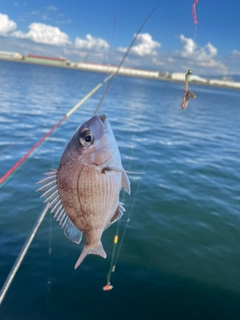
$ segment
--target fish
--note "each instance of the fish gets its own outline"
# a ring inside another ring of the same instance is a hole
[[[131,191],[129,178],[122,165],[120,153],[110,123],[105,114],[101,115],[96,115],[78,127],[66,147],[60,160],[58,169],[51,169],[51,172],[46,173],[47,177],[37,183],[44,184],[36,191],[45,191],[41,196],[46,198],[44,202],[48,203],[55,218],[63,230],[66,237],[74,243],[80,244],[84,232],[85,242],[82,251],[74,267],[76,269],[90,253],[106,258],[106,253],[101,242],[101,238],[104,231],[115,222],[121,218],[125,210],[122,203],[119,200],[119,193],[122,188],[130,195]]]

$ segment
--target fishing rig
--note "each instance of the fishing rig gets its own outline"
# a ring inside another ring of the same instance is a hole
[[[100,83],[95,87],[84,97],[56,124],[16,163],[0,178],[0,188],[19,170],[21,166],[25,164],[35,150],[40,147],[45,140],[66,120],[86,101],[99,89],[106,83],[108,82],[106,89],[100,101],[93,114],[94,116],[98,112],[103,101],[120,69],[144,26],[150,17],[157,8],[157,6],[149,13],[139,28],[123,57],[116,71],[108,76]],[[0,292],[0,307],[8,290],[24,258],[49,208],[48,203],[39,216],[34,225],[14,264],[7,277]],[[126,222],[120,244],[117,252],[116,250],[119,238],[118,234],[119,232],[119,224],[117,224],[117,229],[113,241],[113,245],[112,256],[109,270],[107,274],[107,283],[103,288],[104,291],[108,291],[114,289],[110,281],[112,273],[115,271],[116,265],[129,222],[130,222],[130,215]],[[184,95],[182,103],[186,109],[188,101],[189,97],[196,98],[195,94],[188,90],[188,82],[192,71],[189,69],[185,76],[184,89]],[[198,4],[198,0],[194,0],[192,7],[192,14],[195,27],[194,43],[195,43],[196,33],[196,26],[198,22],[196,11],[196,5]],[[138,190],[140,183],[139,183],[136,190]],[[134,205],[134,200],[132,206]]]
[[[188,83],[190,81],[190,77],[192,73],[192,70],[188,70],[185,76],[184,87],[184,92],[181,106],[182,110],[185,110],[187,108],[189,101],[189,99],[190,97],[194,99],[196,98],[196,95],[192,92],[189,90]],[[193,4],[192,5],[192,11],[193,21],[195,26],[194,39],[194,45],[196,41],[196,35],[198,20],[196,10],[196,5],[198,4],[198,0],[194,0]]]
[[[184,110],[187,108],[189,100],[190,97],[194,99],[196,98],[196,95],[192,92],[189,90],[188,85],[189,80],[191,73],[192,75],[192,70],[188,70],[188,71],[185,76],[184,89],[184,94],[183,96],[181,108]]]
[[[9,180],[24,163],[29,159],[31,155],[37,148],[41,146],[44,141],[66,120],[88,99],[100,88],[109,81],[105,91],[93,114],[94,116],[99,111],[100,107],[108,92],[115,78],[118,74],[120,69],[139,35],[144,26],[150,17],[157,8],[157,5],[150,12],[142,23],[130,44],[121,61],[116,71],[108,76],[100,83],[95,87],[84,97],[56,124],[14,165],[0,178],[0,188]],[[0,292],[0,307],[8,290],[23,260],[44,218],[49,208],[49,204],[48,203],[39,216],[34,225],[14,264],[7,277]],[[114,244],[112,257],[112,261],[110,265],[111,271],[107,277],[107,285],[102,289],[105,291],[110,291],[113,287],[110,282],[110,278],[111,272],[115,271],[115,267],[111,264],[113,263],[116,249],[116,246],[118,242],[118,226],[116,235],[114,237]],[[130,220],[129,218],[126,224],[127,225]],[[124,230],[126,233],[126,225]],[[118,259],[119,250],[117,257]],[[115,261],[116,264],[116,258]]]

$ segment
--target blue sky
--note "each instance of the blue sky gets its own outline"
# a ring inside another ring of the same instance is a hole
[[[159,6],[147,23],[139,36],[126,61],[125,66],[175,72],[186,72],[190,67],[195,74],[205,76],[217,75],[222,76],[240,75],[240,2],[236,0],[200,0],[196,6],[198,21],[196,33],[192,15],[192,8],[193,0],[86,0],[39,1],[27,0],[25,1],[0,1],[0,50],[9,51],[14,51],[24,54],[36,54],[49,56],[64,57],[76,62],[82,61],[118,64],[136,32],[148,13],[157,5]]]

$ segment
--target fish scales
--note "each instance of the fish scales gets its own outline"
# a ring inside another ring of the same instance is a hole
[[[93,117],[79,127],[67,145],[61,158],[58,170],[53,169],[51,173],[48,173],[48,178],[40,181],[44,186],[38,189],[45,193],[46,200],[50,205],[55,218],[60,224],[66,236],[72,241],[79,244],[82,238],[82,233],[84,233],[86,240],[80,256],[75,265],[75,269],[79,266],[88,254],[94,254],[99,255],[105,258],[106,254],[102,246],[101,239],[103,231],[120,218],[125,210],[119,200],[119,193],[122,186],[130,195],[130,183],[126,173],[122,166],[119,150],[113,133],[110,124],[105,115],[101,115]]]
[[[80,230],[85,232],[89,229],[99,227],[97,226],[105,227],[107,222],[111,219],[112,211],[115,212],[118,204],[118,200],[119,190],[121,186],[121,173],[115,172],[108,172],[104,174],[94,168],[96,166],[82,166],[78,175],[73,169],[73,177],[69,176],[67,181],[64,182],[64,189],[68,191],[61,191],[63,201],[63,205],[66,209],[70,218],[73,222]],[[58,179],[58,184],[62,184],[62,178],[59,172]],[[118,188],[114,187],[118,184]],[[97,211],[99,215],[95,215]]]
[[[95,170],[90,170],[86,166],[81,173],[80,181],[83,181],[79,188],[78,197],[82,210],[82,215],[84,215],[86,220],[91,218],[91,225],[96,228],[99,223],[103,228],[108,223],[112,216],[112,212],[116,211],[118,203],[119,190],[121,186],[121,180],[120,173],[115,173],[109,172],[104,174],[100,172]],[[94,213],[99,212],[97,216]],[[87,175],[85,180],[84,175]],[[115,187],[117,184],[118,188]]]

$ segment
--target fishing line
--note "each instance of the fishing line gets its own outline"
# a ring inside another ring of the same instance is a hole
[[[11,144],[0,151],[0,154],[4,153],[5,151],[10,149],[14,146],[18,144],[19,146],[19,142],[25,141],[26,139],[34,137],[32,136],[34,135],[30,135],[28,136],[21,138],[23,139],[18,139],[18,140],[17,142],[9,143]]]
[[[52,284],[51,277],[51,272],[52,246],[52,222],[53,220],[51,215],[48,216],[49,222],[49,230],[48,249],[48,263],[47,282],[47,302],[46,300],[47,306],[47,312],[49,319],[50,317],[50,307],[51,289],[51,282]],[[52,163],[51,167],[54,167],[54,153],[53,153],[51,159],[52,157]],[[55,151],[51,151],[53,152]]]
[[[130,222],[137,195],[140,187],[141,182],[139,179],[135,193],[128,216],[128,217],[124,226],[123,232],[121,238],[121,240],[117,251],[117,247],[119,236],[120,219],[119,221],[118,219],[117,226],[117,227],[113,242],[113,247],[109,270],[107,274],[107,284],[103,288],[104,291],[108,291],[112,289],[113,289],[113,287],[110,282],[112,273],[115,272],[117,262],[119,258],[120,252],[122,248],[123,242],[124,241],[129,222]],[[143,171],[145,169],[146,163],[143,167]],[[124,196],[125,198],[125,193]]]
[[[181,106],[182,110],[185,110],[187,108],[189,101],[190,97],[194,99],[196,98],[196,95],[192,92],[189,89],[189,85],[190,77],[192,73],[192,70],[189,69],[185,75],[184,88],[184,92]],[[195,27],[194,34],[193,47],[192,54],[194,55],[196,47],[196,35],[197,27],[196,27],[198,22],[196,12],[196,5],[198,2],[198,0],[193,1],[192,10],[193,19]]]
[[[121,239],[117,253],[116,252],[119,238],[120,222],[122,220],[118,220],[117,223],[116,230],[115,234],[113,238],[113,246],[111,255],[111,259],[108,272],[106,276],[107,280],[107,283],[103,288],[104,291],[108,291],[112,289],[113,289],[113,287],[110,282],[112,273],[115,272],[116,264],[121,250],[127,227],[127,226],[130,221],[130,216],[131,214],[129,212],[128,217],[124,226],[123,234],[121,237]],[[122,202],[124,203],[124,199],[125,199],[126,194],[124,191],[122,198]],[[131,148],[131,156],[133,152],[133,148]],[[130,165],[131,161],[129,158],[129,163]],[[135,192],[135,196],[136,198],[136,194]],[[131,208],[130,211],[131,213]]]
[[[115,31],[116,21],[118,6],[118,0],[116,0],[115,10],[114,15],[113,24],[112,37],[111,35],[110,47],[108,61],[108,68],[107,75],[109,74],[111,58],[112,50],[113,40]],[[105,83],[104,93],[103,96],[107,94],[106,93],[107,88]]]
[[[120,224],[118,220],[115,235],[113,241],[113,247],[111,255],[111,259],[108,272],[107,275],[107,284],[103,288],[104,291],[108,291],[112,289],[113,287],[110,282],[111,277],[111,273],[115,271],[115,265],[114,261],[117,245],[119,237],[119,232]]]
[[[111,278],[111,274],[115,271],[116,265],[119,258],[120,253],[126,233],[128,225],[131,219],[132,212],[134,207],[137,195],[139,191],[141,181],[139,179],[134,197],[132,203],[131,208],[126,221],[121,239],[120,243],[119,244],[118,250],[115,249],[117,249],[119,230],[120,221],[117,222],[117,227],[113,243],[114,241],[113,247],[109,270],[107,274],[107,285],[103,287],[103,291],[108,291],[112,289],[113,287],[110,282]],[[195,27],[194,38],[194,46],[196,46],[196,40],[197,24],[198,22],[196,14],[196,5],[198,2],[198,0],[195,0],[192,6],[192,13]],[[176,69],[177,60],[175,63],[174,69]],[[167,90],[168,91],[170,86],[168,83]],[[145,169],[146,163],[143,167],[143,171]],[[193,46],[193,54],[195,48]],[[111,84],[112,83],[109,83],[109,88]],[[102,102],[100,101],[99,105]],[[189,81],[189,76],[188,79]]]
[[[196,39],[197,29],[197,25],[195,25],[194,32],[194,43],[196,49]]]
[[[110,45],[110,49],[108,63],[108,72],[109,74],[111,59],[112,49],[113,45],[113,41],[115,30],[116,21],[118,5],[118,0],[116,0],[115,10],[113,23],[113,27],[111,40]],[[113,248],[111,256],[111,260],[109,268],[109,270],[108,274],[110,274],[110,271],[112,268],[113,261],[115,253],[116,247],[117,246],[113,246]],[[103,97],[106,96],[107,92],[107,85],[105,85],[104,94],[103,92]],[[117,223],[117,227],[116,234],[118,234],[119,224],[120,223]],[[107,283],[110,282],[110,278],[107,277]],[[110,285],[108,285],[110,290],[111,288],[112,290],[112,286]],[[115,237],[114,239],[116,239]]]
[[[48,249],[48,269],[47,286],[47,313],[49,317],[50,315],[50,306],[51,288],[51,264],[52,246],[52,218],[50,214],[49,216],[49,232]]]
[[[112,74],[112,78],[109,82],[107,86],[106,90],[97,107],[95,110],[93,115],[96,115],[99,110],[101,105],[107,94],[115,78],[123,64],[130,51],[138,37],[141,31],[148,20],[153,13],[158,7],[159,6],[155,6],[145,19],[139,28],[133,39],[130,44],[121,61],[116,71]]]
[[[125,60],[134,44],[143,28],[146,23],[155,10],[159,7],[155,6],[151,11],[140,26],[138,30],[130,44],[121,61],[118,67],[111,80],[108,84],[103,96],[94,112],[94,115],[96,115],[100,108],[102,103],[112,84],[114,80]],[[107,283],[103,288],[104,291],[108,291],[112,289],[113,287],[110,282],[111,274],[111,273],[115,271],[115,264],[117,263],[114,264],[115,259],[116,247],[118,243],[119,226],[119,222],[118,221],[116,231],[113,242],[112,256],[111,258],[109,270],[107,274]],[[123,240],[121,240],[120,245],[120,250],[122,245]],[[124,235],[125,237],[126,229],[126,225],[124,231]],[[127,219],[127,224],[129,223],[130,219]],[[119,250],[117,256],[118,259],[119,254]]]
[[[114,262],[114,266],[113,264],[114,270],[112,271],[115,271],[115,269],[120,253],[123,243],[123,241],[125,237],[128,225],[131,219],[132,212],[134,207],[137,195],[139,191],[140,185],[141,183],[139,179],[135,193],[131,206],[130,211],[127,218],[123,232],[122,239],[121,237],[121,242],[120,242],[115,261]],[[144,165],[143,170],[145,169],[145,166]],[[151,148],[150,149],[151,151]]]
[[[123,232],[123,236],[120,243],[119,250],[118,250],[116,258],[115,259],[116,248],[118,243],[119,233],[119,221],[118,221],[116,230],[113,242],[113,246],[110,264],[109,270],[107,274],[107,283],[103,288],[104,291],[108,291],[112,289],[113,287],[110,282],[111,274],[111,273],[115,271],[116,262],[118,258],[126,232],[127,226],[130,220],[130,213],[128,218]],[[129,53],[134,44],[143,28],[146,23],[150,17],[157,8],[158,6],[152,9],[152,10],[145,19],[139,28],[123,57],[118,67],[111,80],[108,84],[103,96],[94,112],[94,115],[96,115],[100,108],[102,103],[104,100],[115,78]],[[138,191],[140,185],[140,181],[137,188]],[[135,194],[134,201],[136,197],[136,192]],[[135,203],[135,201],[132,202]]]
[[[116,231],[113,240],[113,246],[111,255],[111,259],[108,272],[107,275],[107,285],[103,287],[103,290],[106,291],[111,290],[113,287],[110,282],[111,277],[111,273],[112,273],[115,271],[116,263],[117,260],[119,255],[120,250],[119,248],[116,255],[116,253],[119,237],[120,224],[120,220],[118,220],[117,222]],[[124,228],[123,235],[121,238],[120,244],[120,248],[122,247],[122,243],[125,236],[126,230],[125,232],[126,226],[126,224],[131,220],[128,218]],[[124,191],[122,198],[122,202],[124,203],[124,199],[125,199],[126,194]],[[132,154],[133,149],[131,147],[131,156]],[[129,162],[130,163],[131,163],[130,159]],[[114,257],[116,256],[117,258]]]

